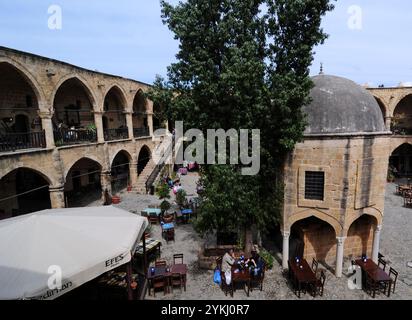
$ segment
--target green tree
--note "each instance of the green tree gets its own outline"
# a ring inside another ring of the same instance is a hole
[[[321,17],[334,7],[326,0],[188,0],[175,6],[161,0],[163,21],[174,34],[180,45],[176,56],[177,62],[168,67],[168,80],[157,78],[148,98],[163,106],[164,116],[172,120],[184,120],[185,128],[197,128],[206,133],[206,129],[257,128],[261,129],[261,169],[257,176],[242,176],[238,165],[206,165],[202,167],[201,182],[204,187],[203,199],[196,225],[197,229],[202,233],[218,229],[222,231],[244,231],[246,251],[251,251],[251,226],[256,225],[261,232],[279,221],[283,200],[283,185],[280,178],[285,157],[302,138],[305,127],[305,118],[300,108],[309,102],[308,97],[312,84],[309,74],[309,67],[313,60],[313,48],[327,39],[321,28]]]

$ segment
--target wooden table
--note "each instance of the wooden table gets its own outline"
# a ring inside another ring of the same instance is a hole
[[[388,286],[388,292],[387,296],[390,297],[391,288],[392,284],[392,280],[388,274],[385,271],[378,267],[378,266],[373,260],[369,259],[367,259],[365,263],[363,259],[359,259],[357,261],[356,259],[356,264],[360,266],[362,270],[363,276],[363,280],[366,279],[366,272],[372,280],[376,283],[385,283],[386,286]],[[375,291],[374,289],[373,296],[374,297],[375,295]],[[362,281],[364,285],[365,282],[366,281]]]
[[[240,272],[235,272],[237,269],[237,267],[233,267],[232,270],[232,297],[235,290],[235,284],[238,283],[243,283],[245,284],[245,288],[244,289],[248,297],[249,297],[250,288],[251,276],[249,269],[238,271]],[[246,287],[247,285],[247,289],[246,291]]]
[[[169,284],[170,284],[169,279],[173,273],[178,273],[182,275],[183,276],[184,288],[185,292],[186,290],[187,270],[187,265],[185,264],[175,264],[170,266],[154,267],[155,271],[153,275],[151,272],[151,267],[148,269],[147,274],[147,279],[149,283],[150,286],[151,284],[151,280],[156,277],[159,276],[163,276],[168,279]],[[169,268],[169,272],[167,272],[167,268]]]
[[[289,263],[291,270],[292,276],[295,278],[297,286],[296,291],[297,289],[297,294],[300,299],[301,296],[302,284],[306,285],[310,285],[311,284],[315,286],[316,286],[317,279],[315,274],[305,259],[301,259],[298,264],[295,260],[290,260]]]

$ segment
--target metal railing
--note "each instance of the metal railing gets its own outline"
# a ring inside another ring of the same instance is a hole
[[[150,136],[150,132],[148,127],[144,127],[140,128],[133,128],[133,133],[135,138],[144,137]]]
[[[54,132],[54,137],[56,146],[69,145],[91,142],[97,142],[97,134],[95,130],[85,129],[61,129]]]
[[[19,150],[25,149],[40,148],[46,148],[45,130],[37,132],[19,133],[10,133],[0,134],[0,152],[14,151]]]
[[[116,140],[127,139],[129,138],[128,129],[126,126],[125,128],[109,129],[105,129],[104,132],[104,137],[105,141],[111,141]]]

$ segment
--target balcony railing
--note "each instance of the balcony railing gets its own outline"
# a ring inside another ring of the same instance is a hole
[[[129,137],[128,133],[128,129],[127,127],[125,128],[109,129],[105,129],[104,132],[104,137],[105,141],[111,141],[115,140],[128,139]]]
[[[90,143],[97,142],[97,134],[95,130],[85,129],[61,129],[54,132],[54,137],[56,146],[69,145],[79,144],[84,143]]]
[[[40,148],[46,148],[45,130],[37,132],[21,133],[10,133],[0,134],[0,152],[14,151],[19,150],[25,149]]]
[[[144,137],[150,136],[150,132],[148,127],[144,127],[140,128],[133,128],[133,133],[135,138]]]

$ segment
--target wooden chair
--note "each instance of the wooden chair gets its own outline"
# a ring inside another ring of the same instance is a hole
[[[144,217],[148,217],[148,215],[146,211],[141,211],[141,216]]]
[[[155,262],[155,267],[165,267],[167,266],[167,262],[164,260],[158,260],[156,261]]]
[[[172,289],[172,293],[173,292],[173,288],[178,286],[179,287],[181,292],[182,292],[183,280],[183,276],[181,274],[177,273],[173,273],[170,278],[170,285]]]
[[[378,267],[382,269],[384,272],[386,268],[386,263],[387,265],[386,261],[382,260],[384,259],[379,259],[378,262]]]
[[[165,296],[167,292],[168,282],[168,280],[163,276],[157,276],[152,279],[152,286],[151,286],[153,289],[154,297],[156,297],[156,289],[163,289],[164,293]],[[149,296],[150,294],[150,288],[149,290]]]
[[[380,290],[380,286],[379,283],[376,282],[366,273],[365,287],[365,291],[373,297],[371,298],[375,298],[376,294],[377,293],[375,292]]]
[[[320,270],[320,275],[316,282],[313,284],[312,282],[310,285],[310,291],[314,298],[315,297],[318,296],[316,295],[323,296],[324,290],[324,285],[326,281],[326,274],[324,270]]]
[[[254,291],[253,290],[254,285],[258,285],[256,286],[261,290],[259,291],[263,291],[263,284],[265,276],[265,267],[263,267],[263,268],[260,273],[261,274],[255,275],[257,276],[253,275],[251,276],[250,285],[250,291]]]
[[[389,273],[390,278],[391,276],[392,281],[392,285],[391,289],[393,293],[395,292],[395,288],[398,276],[398,272],[394,269],[391,267],[390,266]]]
[[[159,220],[159,218],[157,216],[153,215],[149,215],[149,216],[148,218],[150,223],[153,224],[158,224]]]
[[[222,291],[224,291],[226,297],[228,292],[229,292],[231,297],[233,297],[233,288],[232,283],[228,285],[226,282],[225,272],[223,271],[221,271],[221,287]]]
[[[175,262],[177,261],[181,263],[180,264],[183,264],[183,254],[174,254],[173,257],[173,264],[179,264]]]
[[[313,258],[312,262],[312,266],[311,266],[314,273],[316,274],[316,273],[318,269],[318,261]]]
[[[175,241],[175,233],[174,229],[168,229],[163,232],[164,237],[167,242],[172,241],[172,240]]]

